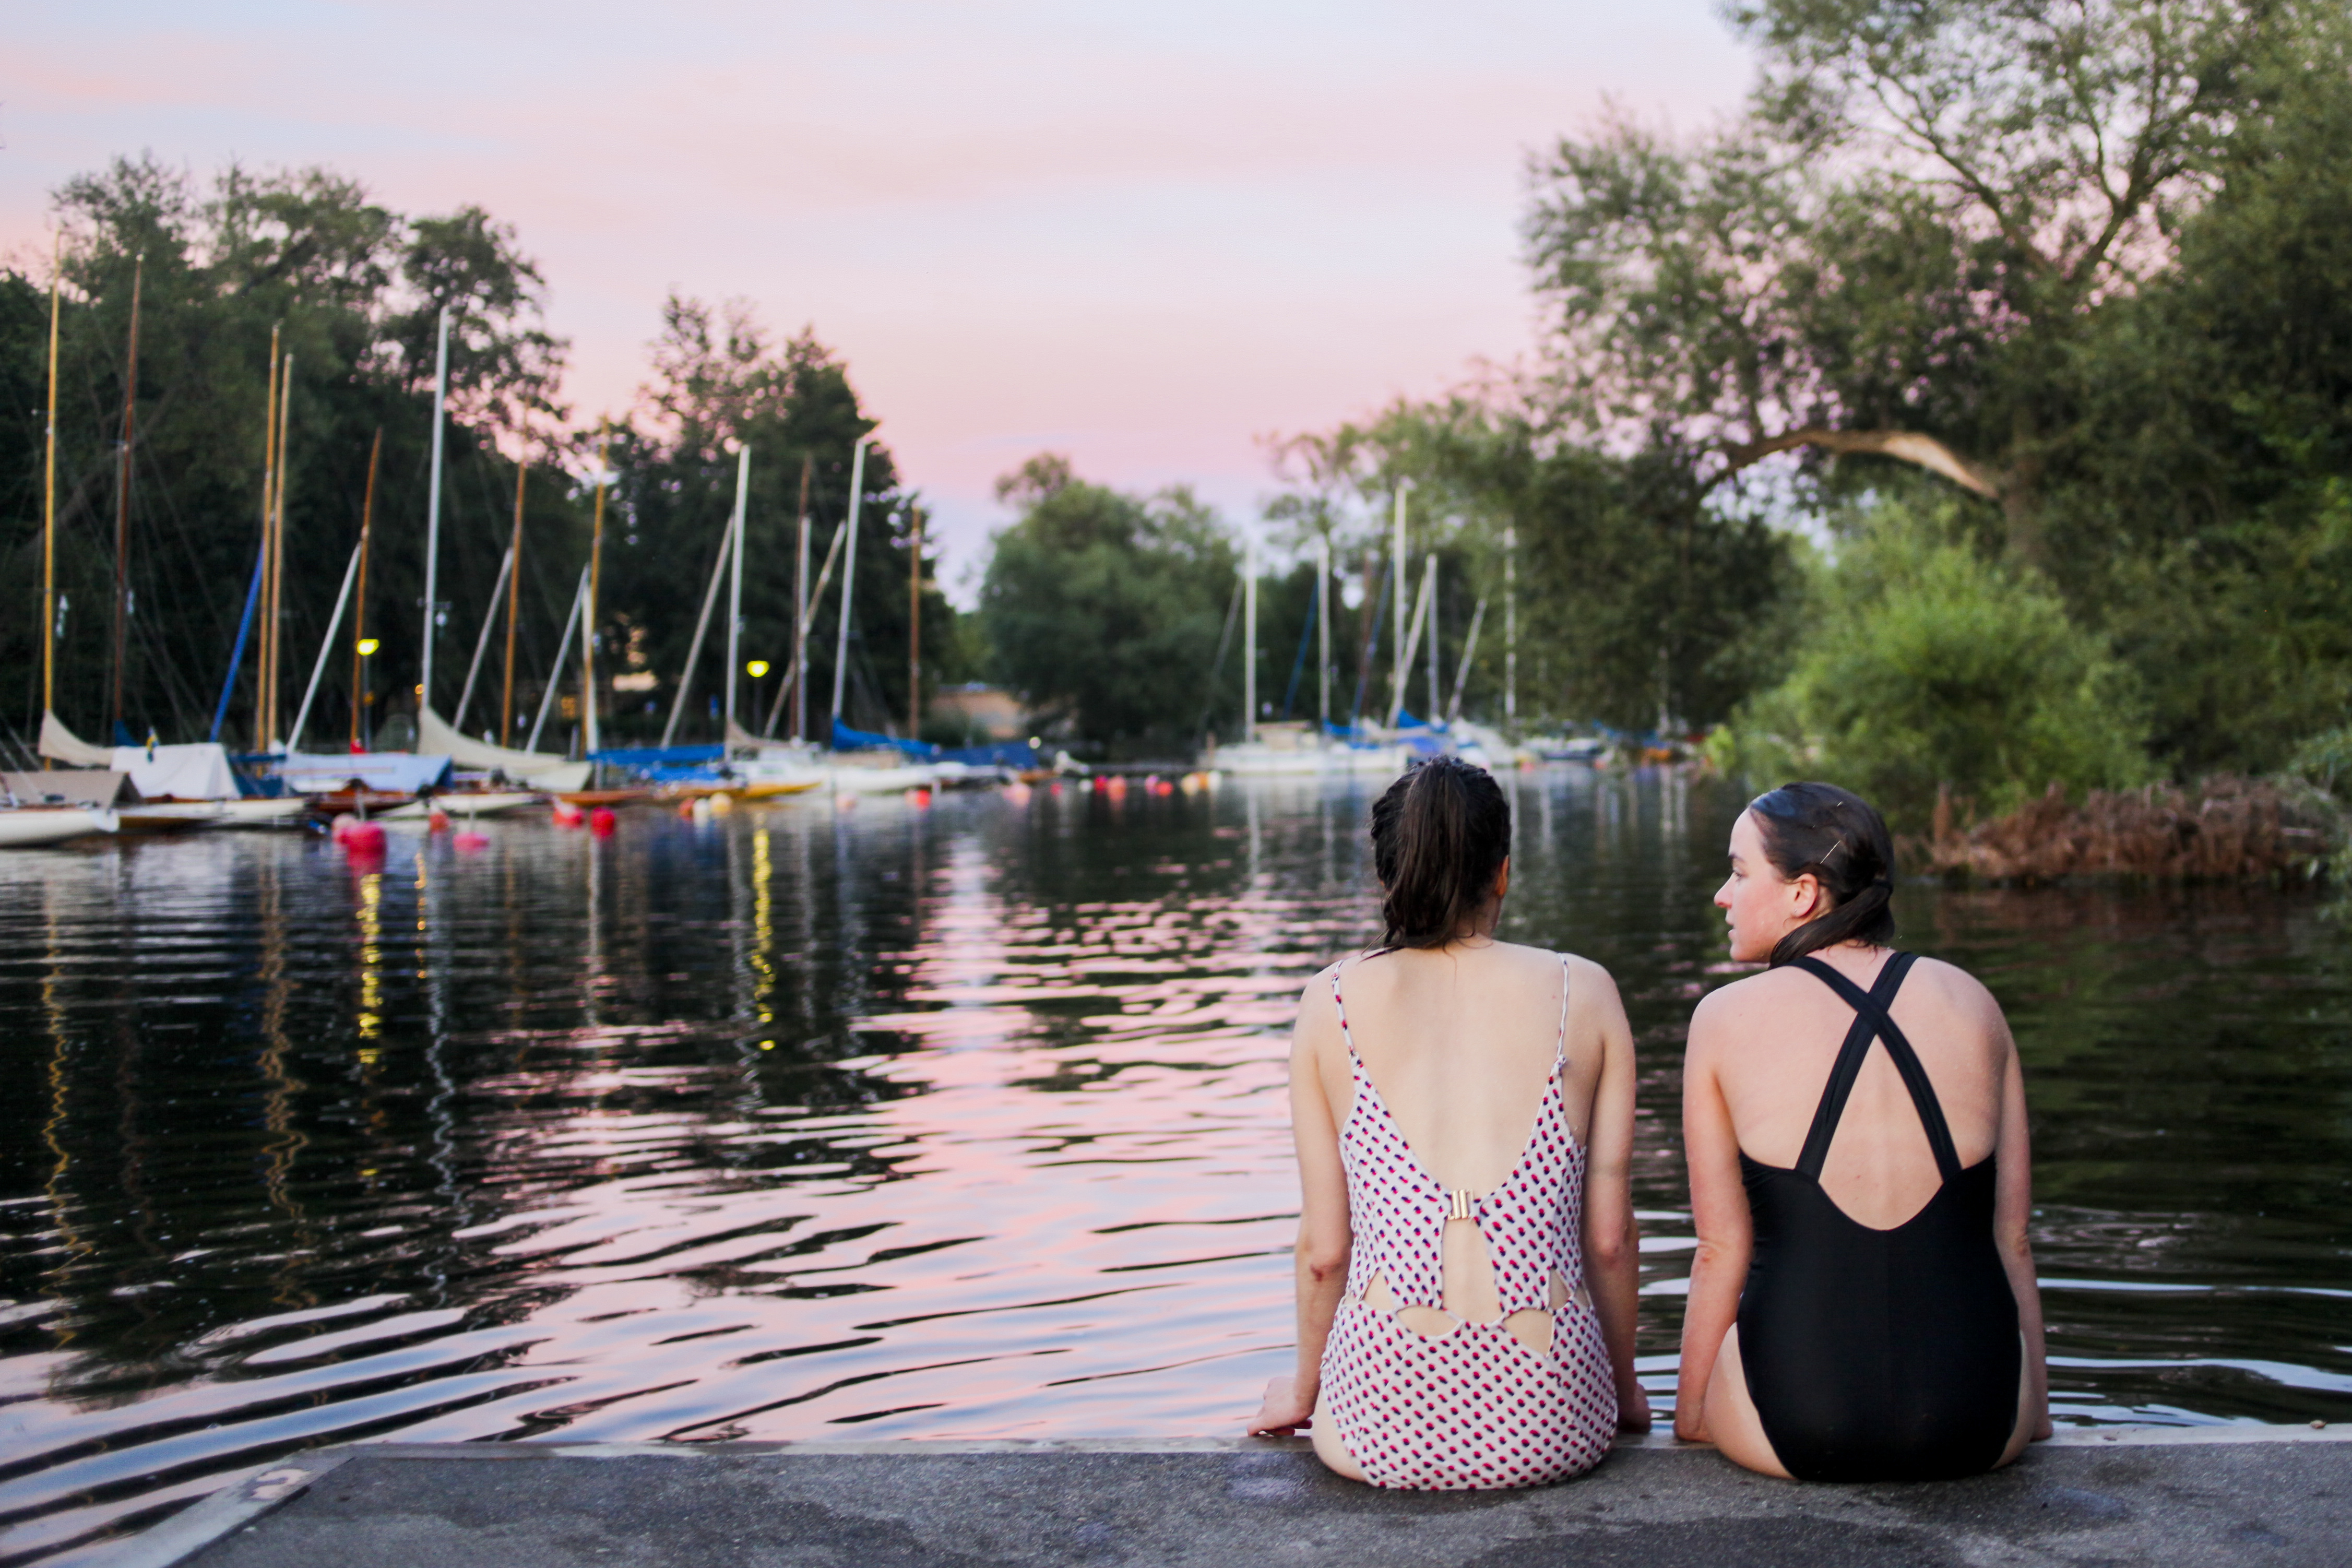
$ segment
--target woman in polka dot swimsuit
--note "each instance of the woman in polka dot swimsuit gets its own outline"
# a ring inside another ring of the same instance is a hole
[[[1303,997],[1292,1058],[1292,1105],[1304,1196],[1297,1254],[1297,1373],[1271,1383],[1252,1432],[1311,1431],[1318,1456],[1336,1472],[1383,1487],[1463,1489],[1538,1486],[1597,1465],[1619,1430],[1646,1430],[1650,1412],[1633,1367],[1637,1249],[1628,1177],[1635,1079],[1631,1035],[1610,976],[1590,962],[1496,940],[1508,875],[1509,805],[1488,773],[1449,757],[1420,763],[1383,795],[1371,814],[1375,867],[1384,894],[1381,945],[1319,974]]]

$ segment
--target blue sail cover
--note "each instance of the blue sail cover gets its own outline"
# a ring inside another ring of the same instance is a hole
[[[836,751],[891,749],[916,762],[951,762],[982,768],[995,767],[1025,770],[1038,766],[1036,751],[1025,742],[1003,742],[979,747],[950,748],[852,729],[835,719],[832,727],[832,746]]]

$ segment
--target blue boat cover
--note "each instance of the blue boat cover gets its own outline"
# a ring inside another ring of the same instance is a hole
[[[716,743],[668,747],[607,748],[591,753],[591,761],[628,770],[646,770],[714,763],[724,760],[724,747]]]
[[[852,729],[835,719],[832,727],[832,746],[838,751],[892,749],[917,762],[954,762],[975,767],[1034,768],[1037,764],[1037,752],[1025,742],[1003,742],[977,747],[950,748]]]

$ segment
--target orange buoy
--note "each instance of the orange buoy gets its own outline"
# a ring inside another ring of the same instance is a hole
[[[431,813],[429,819],[429,832],[436,835],[450,832],[451,819],[446,811],[436,809]]]
[[[582,808],[572,803],[559,798],[553,802],[552,812],[553,821],[557,826],[570,828],[583,826],[584,817]]]

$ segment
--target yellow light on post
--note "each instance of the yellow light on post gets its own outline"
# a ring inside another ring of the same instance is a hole
[[[380,644],[377,638],[364,638],[358,643],[358,652],[363,658],[372,656],[377,651]]]
[[[762,679],[772,668],[767,660],[754,659],[748,662],[745,668],[749,675],[754,679]]]

